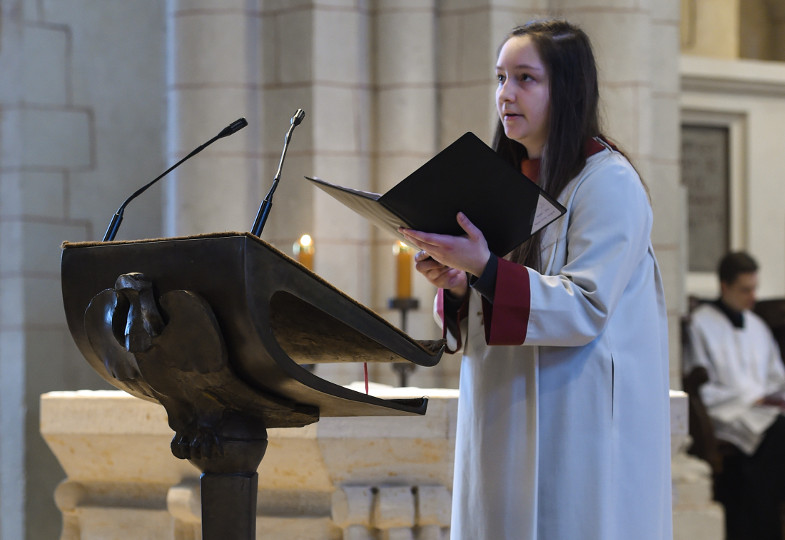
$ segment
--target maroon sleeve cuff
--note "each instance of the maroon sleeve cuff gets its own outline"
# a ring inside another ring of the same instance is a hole
[[[485,298],[482,299],[485,336],[487,345],[522,345],[526,338],[530,311],[531,294],[528,270],[523,266],[501,258],[498,261],[497,277],[493,304]]]

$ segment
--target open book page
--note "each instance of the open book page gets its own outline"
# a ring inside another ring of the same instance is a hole
[[[462,212],[481,230],[491,251],[502,257],[530,237],[535,232],[562,215],[566,209],[469,131],[459,138],[389,190],[383,195],[334,185],[319,179],[307,178],[313,183],[347,206],[398,237],[397,228],[401,226],[431,233],[458,235],[465,234],[456,221],[457,212]]]
[[[561,207],[557,206],[547,197],[541,194],[540,195],[537,204],[532,226],[531,234],[535,234],[535,233],[549,224],[562,215],[563,211]]]
[[[380,194],[339,186],[314,177],[305,178],[346,206],[364,217],[379,227],[385,230],[398,239],[405,240],[397,231],[399,227],[409,227],[410,225],[378,202]]]

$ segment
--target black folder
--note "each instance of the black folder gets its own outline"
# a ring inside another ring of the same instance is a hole
[[[305,177],[345,205],[402,240],[397,228],[402,227],[428,232],[455,235],[465,234],[456,221],[456,215],[460,210],[482,231],[492,252],[498,256],[504,256],[539,230],[551,223],[565,213],[566,209],[547,194],[536,184],[500,157],[474,134],[467,132],[383,195],[339,186],[314,177]]]

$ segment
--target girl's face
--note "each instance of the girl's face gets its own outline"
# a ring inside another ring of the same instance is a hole
[[[534,44],[528,35],[509,38],[501,48],[496,68],[498,83],[496,94],[497,110],[507,137],[520,143],[525,147],[530,158],[540,157],[544,146],[547,140],[550,99],[549,78],[547,71]]]

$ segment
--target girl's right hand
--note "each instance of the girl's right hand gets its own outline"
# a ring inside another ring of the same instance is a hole
[[[450,290],[452,294],[459,298],[463,298],[468,293],[468,280],[465,272],[442,264],[430,257],[426,251],[418,251],[415,256],[415,267],[430,283],[439,288]]]

